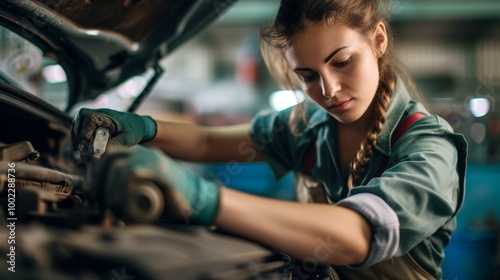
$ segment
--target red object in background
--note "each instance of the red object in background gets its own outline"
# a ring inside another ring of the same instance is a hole
[[[236,70],[236,81],[243,84],[251,86],[255,85],[257,83],[259,76],[259,62],[258,57],[254,54],[245,54],[238,60]]]
[[[490,118],[489,125],[491,136],[495,137],[500,135],[500,121],[493,116],[491,117]]]

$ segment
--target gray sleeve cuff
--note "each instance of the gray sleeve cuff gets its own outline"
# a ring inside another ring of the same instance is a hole
[[[372,194],[365,193],[354,195],[340,201],[336,205],[345,207],[353,210],[364,216],[371,225],[373,234],[369,253],[365,261],[360,264],[351,265],[348,267],[355,269],[361,269],[366,268],[375,264],[393,257],[397,250],[399,243],[400,236],[399,233],[399,220],[393,209],[381,198]]]

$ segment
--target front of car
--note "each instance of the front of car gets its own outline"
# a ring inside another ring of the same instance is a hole
[[[95,100],[104,94],[140,76],[143,82],[137,92],[126,100],[123,110],[134,111],[149,94],[164,72],[158,62],[222,14],[235,1],[175,0],[109,1],[53,0],[5,0],[0,3],[0,34],[2,41],[0,48],[0,123],[3,131],[0,135],[0,196],[2,229],[0,233],[0,249],[2,257],[7,256],[7,262],[0,263],[0,279],[124,279],[135,277],[142,279],[233,279],[237,276],[242,279],[266,275],[270,277],[281,270],[282,262],[269,251],[259,245],[224,235],[215,234],[203,228],[186,228],[181,225],[144,224],[136,225],[119,220],[87,197],[87,192],[93,188],[88,182],[86,166],[72,149],[70,141],[70,128],[74,114],[83,102]]]

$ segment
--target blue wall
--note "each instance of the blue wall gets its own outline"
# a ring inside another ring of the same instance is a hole
[[[476,279],[494,279],[493,270],[495,257],[498,253],[497,247],[498,223],[500,216],[500,164],[490,165],[469,163],[467,172],[466,185],[466,193],[463,207],[457,217],[457,230],[453,233],[451,242],[448,246],[445,251],[446,256],[442,266],[445,280]]]
[[[293,200],[296,198],[295,191],[295,178],[292,172],[289,173],[279,180],[276,179],[272,170],[267,163],[229,163],[227,164],[213,164],[207,165],[204,171],[204,177],[218,181],[222,184],[229,187],[249,193],[272,198],[287,200]]]
[[[464,229],[469,228],[472,226],[485,223],[488,218],[500,218],[500,164],[493,165],[479,164],[473,164],[469,163],[467,171],[466,184],[466,194],[463,207],[457,217],[458,221],[457,229]]]

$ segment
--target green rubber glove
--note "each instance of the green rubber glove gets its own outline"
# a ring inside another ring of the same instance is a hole
[[[150,211],[135,211],[136,205],[140,203],[140,196],[147,196],[149,201],[146,205],[158,204],[154,194],[149,191],[136,195],[139,188],[143,188],[146,182],[158,187],[163,197],[161,207],[150,207],[157,209],[163,209],[159,220],[178,220],[182,219],[187,223],[199,224],[208,226],[212,224],[218,209],[219,201],[219,186],[214,182],[207,180],[192,172],[179,166],[176,162],[158,150],[149,149],[139,145],[134,147],[111,150],[98,161],[92,162],[90,169],[89,184],[93,189],[92,196],[100,200],[99,204],[112,210],[118,216],[128,218],[127,213],[133,216],[131,220],[142,220],[143,216],[149,216]],[[139,216],[133,213],[144,213]],[[150,218],[144,218],[147,222]]]
[[[149,141],[155,137],[157,132],[156,122],[150,116],[142,116],[132,113],[122,112],[109,109],[90,109],[82,108],[73,121],[71,131],[71,138],[73,149],[79,151],[83,160],[86,161],[90,154],[89,149],[90,142],[95,130],[99,127],[104,127],[109,128],[110,138],[108,145],[131,146]]]

